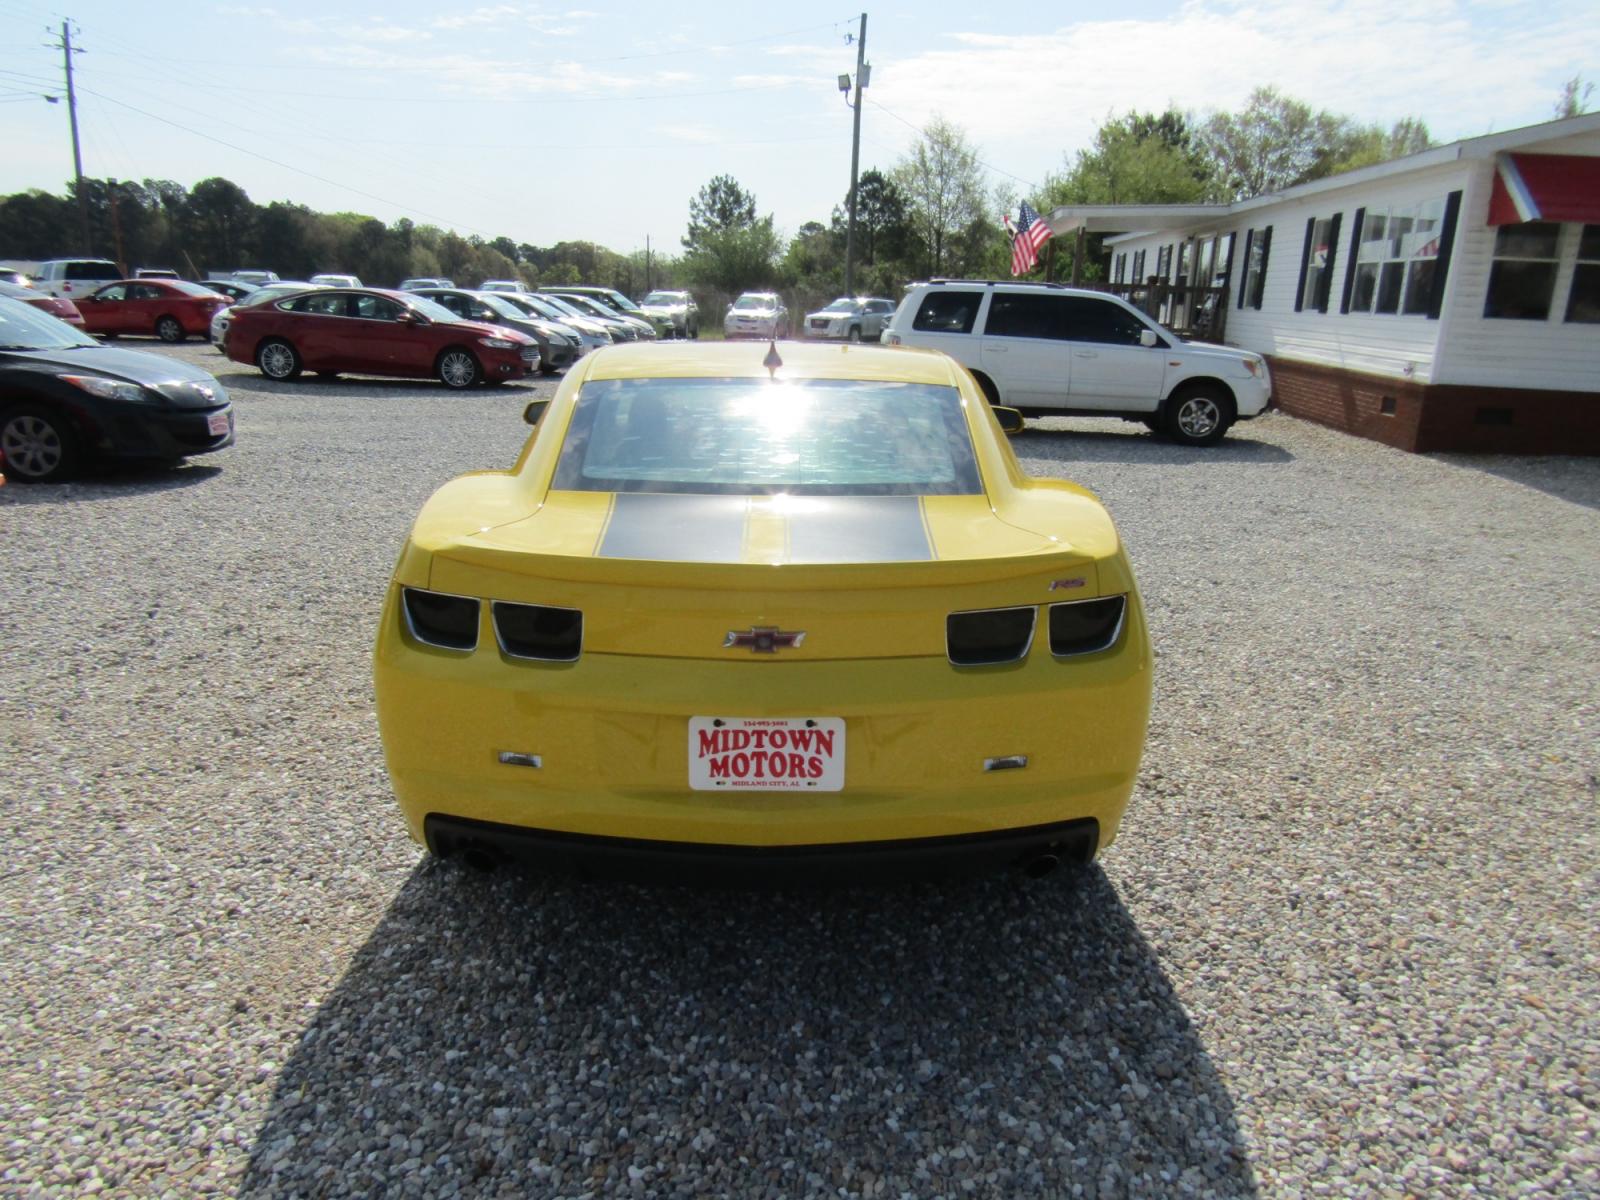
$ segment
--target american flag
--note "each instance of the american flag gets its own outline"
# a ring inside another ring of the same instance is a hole
[[[1012,272],[1015,277],[1028,273],[1037,264],[1039,248],[1052,236],[1052,230],[1025,200],[1020,206],[1018,221],[1013,228],[1008,217],[1005,224],[1013,230]]]

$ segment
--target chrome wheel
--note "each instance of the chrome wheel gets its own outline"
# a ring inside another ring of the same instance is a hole
[[[440,358],[438,364],[439,378],[446,386],[459,389],[469,387],[478,381],[479,369],[476,359],[466,350],[447,350]]]
[[[1176,419],[1179,430],[1187,437],[1197,439],[1209,437],[1216,431],[1222,420],[1220,408],[1214,400],[1207,396],[1193,396],[1183,401],[1177,410]]]
[[[262,346],[258,353],[258,365],[264,375],[275,380],[287,380],[298,374],[300,370],[299,358],[292,346],[282,341],[271,341]]]
[[[48,418],[33,412],[20,412],[9,417],[0,431],[0,450],[4,453],[5,469],[18,479],[32,482],[48,480],[62,473],[70,452],[64,433]]]

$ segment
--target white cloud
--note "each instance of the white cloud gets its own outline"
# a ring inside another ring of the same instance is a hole
[[[1256,85],[1270,84],[1317,107],[1384,124],[1411,114],[1425,119],[1437,139],[1448,140],[1549,118],[1559,81],[1600,58],[1600,23],[1587,5],[1551,0],[1529,21],[1525,7],[1498,24],[1490,6],[1447,0],[1417,0],[1402,7],[1384,0],[1308,0],[1283,6],[1243,0],[1192,0],[1164,19],[1084,21],[1044,34],[1017,35],[971,32],[950,35],[954,46],[877,64],[868,97],[917,125],[942,112],[984,146],[1039,174],[1057,165],[1062,152],[1085,146],[1108,113],[1139,110],[1237,108]],[[897,122],[880,119],[878,133],[902,145],[912,133]],[[1049,147],[1048,163],[1021,147]]]

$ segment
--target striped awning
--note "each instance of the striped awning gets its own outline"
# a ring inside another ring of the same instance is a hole
[[[1600,223],[1600,157],[1592,156],[1504,153],[1497,157],[1497,168],[1487,222],[1491,226],[1536,221]]]

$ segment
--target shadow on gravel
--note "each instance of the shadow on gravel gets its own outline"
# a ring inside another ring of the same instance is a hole
[[[942,1195],[1019,1196],[1193,1194],[1254,1196],[1256,1187],[1225,1090],[1151,949],[1100,869],[1028,884],[1004,878],[869,891],[763,894],[558,883],[509,872],[487,877],[425,864],[412,874],[284,1066],[240,1188],[241,1197],[380,1195]]]
[[[1126,432],[1115,431],[1051,428],[1031,424],[1009,438],[1018,458],[1045,458],[1061,461],[1093,461],[1137,464],[1203,466],[1234,464],[1281,464],[1294,461],[1296,456],[1279,446],[1231,433],[1215,446],[1207,447],[1187,447],[1130,426]]]
[[[1500,455],[1431,454],[1427,456],[1455,467],[1491,475],[1544,492],[1556,498],[1586,507],[1600,509],[1600,457],[1556,456],[1517,457]]]
[[[183,463],[177,465],[110,462],[89,468],[77,479],[66,483],[20,484],[10,480],[0,490],[0,504],[53,504],[100,501],[190,487],[205,483],[223,473],[223,467]]]

